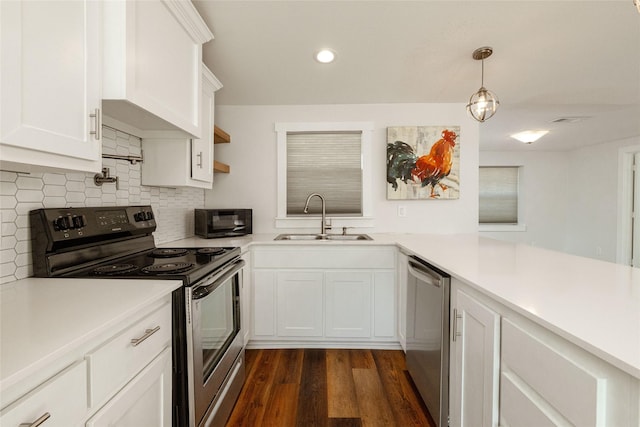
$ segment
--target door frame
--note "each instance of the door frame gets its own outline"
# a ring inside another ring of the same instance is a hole
[[[621,264],[628,265],[632,265],[633,225],[632,217],[633,209],[634,187],[634,176],[633,171],[634,155],[640,152],[640,145],[629,146],[621,147],[618,152],[618,209],[616,262]]]

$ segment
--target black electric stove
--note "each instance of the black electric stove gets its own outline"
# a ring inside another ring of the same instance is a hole
[[[41,277],[89,278],[178,279],[184,284],[172,293],[173,427],[206,424],[212,419],[226,420],[244,381],[244,339],[240,331],[240,271],[244,264],[240,257],[240,248],[231,247],[171,248],[156,248],[152,233],[156,230],[155,216],[150,206],[47,208],[30,211],[34,276]],[[220,342],[224,344],[214,352],[208,341],[194,339],[200,332],[196,327],[207,322],[216,325],[214,331],[225,331],[228,338]],[[209,304],[209,309],[204,314],[197,311],[198,307]],[[198,355],[209,355],[204,364]],[[211,316],[213,320],[194,320]],[[215,310],[226,315],[217,316]],[[231,318],[233,324],[224,323]]]
[[[32,252],[33,256],[34,275],[38,277],[85,277],[179,279],[187,286],[215,271],[240,255],[240,248],[231,247],[173,248],[156,248],[152,234],[156,227],[155,217],[150,206],[126,206],[122,207],[98,207],[38,209],[30,213],[33,242]]]

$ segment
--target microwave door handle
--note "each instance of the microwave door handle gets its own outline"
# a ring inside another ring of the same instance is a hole
[[[226,267],[221,271],[213,275],[203,279],[204,284],[195,286],[192,290],[192,300],[196,300],[201,299],[207,296],[215,290],[219,286],[235,274],[246,265],[245,260],[239,259]]]

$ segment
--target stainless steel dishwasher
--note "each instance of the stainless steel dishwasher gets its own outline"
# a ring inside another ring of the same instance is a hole
[[[406,329],[406,365],[413,380],[437,426],[444,427],[448,426],[449,408],[449,320],[450,276],[416,257],[412,256],[408,259]]]

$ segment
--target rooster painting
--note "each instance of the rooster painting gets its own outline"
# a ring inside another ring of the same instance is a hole
[[[458,150],[456,150],[456,140],[459,134],[459,127],[402,127],[398,128],[388,128],[387,165],[388,199],[445,198],[458,198]],[[412,141],[416,143],[414,147],[403,141]],[[439,133],[440,138],[429,146]]]

